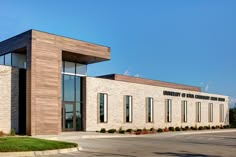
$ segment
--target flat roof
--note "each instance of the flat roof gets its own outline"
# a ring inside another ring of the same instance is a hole
[[[58,50],[62,52],[62,59],[68,61],[78,62],[84,64],[88,64],[111,60],[110,59],[110,51],[111,51],[110,47],[100,45],[89,42],[87,42],[80,40],[67,37],[37,30],[32,29],[7,39],[0,42],[0,54],[5,54],[18,49],[26,48],[26,46],[31,44],[38,43],[34,45],[38,46],[40,42],[40,46],[45,48],[48,47],[54,47],[58,48]]]
[[[109,75],[96,76],[99,78],[109,79],[114,80],[126,82],[142,84],[149,85],[164,87],[178,89],[193,91],[201,92],[201,88],[199,87],[186,85],[175,83],[168,82],[156,80],[154,80],[143,78],[131,76],[124,75],[118,74],[107,74]]]

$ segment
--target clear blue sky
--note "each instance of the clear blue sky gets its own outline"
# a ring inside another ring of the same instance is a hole
[[[116,73],[134,75],[146,78],[161,80],[197,86],[201,86],[203,91],[228,95],[236,102],[236,0],[230,0],[161,0],[88,0],[84,1],[80,0],[42,0],[38,1],[26,0],[8,0],[0,2],[0,41],[29,29],[35,29],[70,37],[104,45],[111,47],[111,61],[90,65],[88,70],[89,75],[99,75],[111,73]]]

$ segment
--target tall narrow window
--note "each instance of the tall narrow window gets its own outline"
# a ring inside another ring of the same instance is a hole
[[[126,118],[125,116],[126,122],[132,122],[132,96],[125,96],[125,114]]]
[[[209,122],[213,122],[213,103],[209,103],[208,110],[208,114]]]
[[[201,104],[202,103],[198,102],[196,104],[196,120],[197,122],[201,122]]]
[[[187,101],[182,101],[182,122],[187,122]]]
[[[166,108],[165,106],[166,112],[166,122],[170,123],[172,120],[172,103],[171,99],[166,99]]]
[[[152,123],[153,121],[153,98],[149,97],[147,99],[147,122]]]
[[[4,55],[3,55],[1,56],[0,57],[0,65],[4,65]]]
[[[108,115],[107,117],[108,113],[107,115],[108,108],[108,104],[107,101],[108,97],[107,94],[101,93],[99,93],[99,114],[100,122],[106,123],[108,120]]]
[[[222,104],[220,104],[220,110],[219,108],[220,114],[220,122],[224,122],[224,105]]]
[[[5,55],[5,65],[7,65],[11,66],[12,64],[12,55],[13,54],[9,53]]]

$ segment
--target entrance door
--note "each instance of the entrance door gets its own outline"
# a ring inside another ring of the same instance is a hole
[[[76,107],[75,103],[69,103],[65,102],[64,101],[62,110],[63,114],[62,115],[63,131],[75,131],[76,129]]]

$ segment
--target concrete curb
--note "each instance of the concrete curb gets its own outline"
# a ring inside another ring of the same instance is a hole
[[[149,134],[133,135],[135,134],[127,135],[128,134],[122,135],[118,135],[120,134],[116,135],[115,134],[109,135],[84,135],[80,138],[83,139],[87,139],[104,138],[121,138],[138,137],[144,137],[161,136],[169,136],[184,135],[188,135],[201,134],[218,133],[232,132],[236,132],[236,129],[230,129],[228,130],[206,130],[198,131],[200,130],[196,131],[187,131],[173,132],[159,133],[153,134]]]
[[[184,132],[181,134],[179,135],[184,135],[199,134],[203,134],[218,133],[223,133],[232,132],[236,132],[236,129],[232,129],[228,130],[213,130],[209,131],[211,130],[207,131],[202,131],[188,132]]]
[[[83,149],[80,147],[76,147],[74,148],[70,148],[62,149],[52,150],[38,151],[34,151],[18,152],[0,152],[0,156],[3,157],[32,157],[51,155],[66,153],[69,153],[79,151]]]

